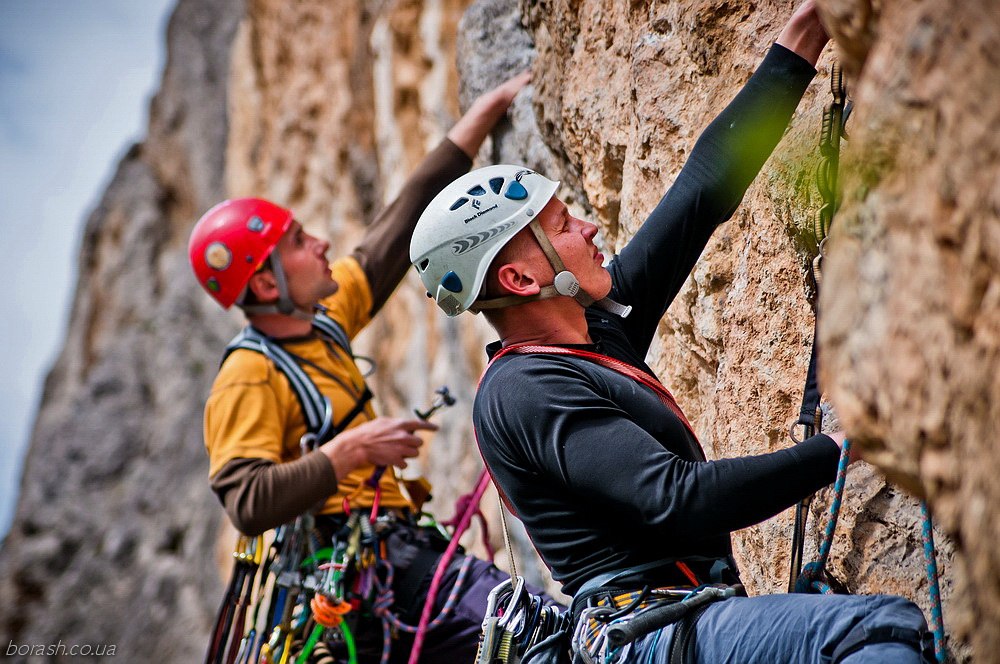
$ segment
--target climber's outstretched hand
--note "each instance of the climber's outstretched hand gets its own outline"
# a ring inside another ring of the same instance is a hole
[[[821,22],[817,12],[814,0],[804,0],[793,14],[777,39],[777,43],[796,53],[815,66],[820,54],[829,40],[829,35]]]
[[[530,69],[514,76],[477,98],[462,117],[448,133],[447,137],[473,159],[483,141],[499,120],[504,117],[509,106],[517,95],[531,79]]]

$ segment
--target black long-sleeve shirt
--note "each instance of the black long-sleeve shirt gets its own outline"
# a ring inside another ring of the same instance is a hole
[[[508,354],[496,361],[483,378],[473,412],[479,445],[491,473],[509,499],[555,579],[571,594],[594,575],[669,558],[724,558],[731,553],[730,532],[767,519],[833,480],[840,450],[828,436],[818,435],[794,447],[758,456],[704,462],[699,445],[682,421],[648,388],[623,375],[580,357]],[[779,140],[815,70],[805,60],[776,44],[738,95],[701,135],[681,173],[633,239],[608,266],[613,284],[611,297],[634,308],[625,320],[591,307],[586,313],[592,344],[580,348],[615,357],[653,375],[644,360],[658,323],[697,260],[715,228],[732,216],[747,188]],[[704,563],[691,563],[696,572],[705,573]],[[487,349],[491,355],[499,349],[498,342]]]

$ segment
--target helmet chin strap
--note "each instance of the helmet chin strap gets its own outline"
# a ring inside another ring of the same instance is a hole
[[[276,246],[270,255],[271,269],[275,277],[279,293],[279,298],[275,304],[262,304],[246,305],[242,304],[243,296],[237,304],[247,315],[274,314],[280,314],[311,321],[313,317],[313,312],[297,307],[290,297],[286,276],[280,258],[277,247]]]
[[[556,274],[552,285],[543,287],[537,294],[526,297],[513,295],[487,300],[479,300],[469,309],[474,311],[504,307],[536,300],[547,299],[558,296],[572,297],[584,308],[594,305],[615,315],[625,318],[631,311],[631,306],[621,304],[607,297],[596,301],[580,287],[579,281],[575,275],[566,269],[563,262],[536,219],[532,220],[528,225]]]

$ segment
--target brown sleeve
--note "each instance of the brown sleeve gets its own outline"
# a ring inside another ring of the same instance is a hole
[[[211,479],[211,487],[219,498],[234,526],[244,534],[254,536],[276,527],[315,507],[337,491],[337,480],[333,467],[325,455],[317,450],[289,463],[276,464],[266,459],[238,458],[229,461]]]
[[[446,137],[435,149],[423,159],[393,201],[379,213],[367,230],[358,247],[354,250],[353,255],[362,267],[369,282],[372,295],[371,317],[375,315],[395,289],[409,267],[409,242],[416,223],[425,208],[436,194],[471,167],[471,158]]]

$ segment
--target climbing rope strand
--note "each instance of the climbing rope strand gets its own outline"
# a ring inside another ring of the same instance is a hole
[[[944,625],[935,547],[933,535],[933,521],[926,501],[922,500],[920,505],[923,518],[922,529],[922,536],[925,565],[928,583],[931,608],[930,625],[933,634],[935,654],[937,661],[942,663],[947,660]]]
[[[846,481],[846,474],[850,459],[850,441],[845,439],[841,452],[834,488],[834,496],[829,509],[829,517],[820,546],[817,560],[805,565],[795,585],[795,592],[818,592],[826,594],[833,594],[833,589],[819,578],[824,574],[829,556],[842,502]]]
[[[480,474],[467,509],[460,520],[444,553],[440,559],[431,582],[421,615],[408,662],[410,664],[417,664],[429,622],[435,598],[442,579],[450,561],[458,548],[460,539],[469,525],[481,498],[490,482],[489,473],[484,469]]]
[[[795,585],[795,592],[817,592],[825,594],[834,594],[832,587],[820,579],[825,572],[839,515],[846,483],[846,472],[850,455],[850,443],[845,439],[834,487],[834,495],[829,512],[829,517],[819,549],[817,560],[805,565]],[[935,655],[937,661],[942,664],[947,661],[947,655],[939,579],[936,561],[936,550],[933,535],[933,521],[926,501],[920,501],[922,517],[922,526],[921,531],[926,572],[931,607],[929,625],[933,635]]]
[[[507,554],[510,567],[510,574],[512,578],[518,578],[511,540],[505,515],[505,508],[502,501],[498,493],[498,505],[502,530]]]

